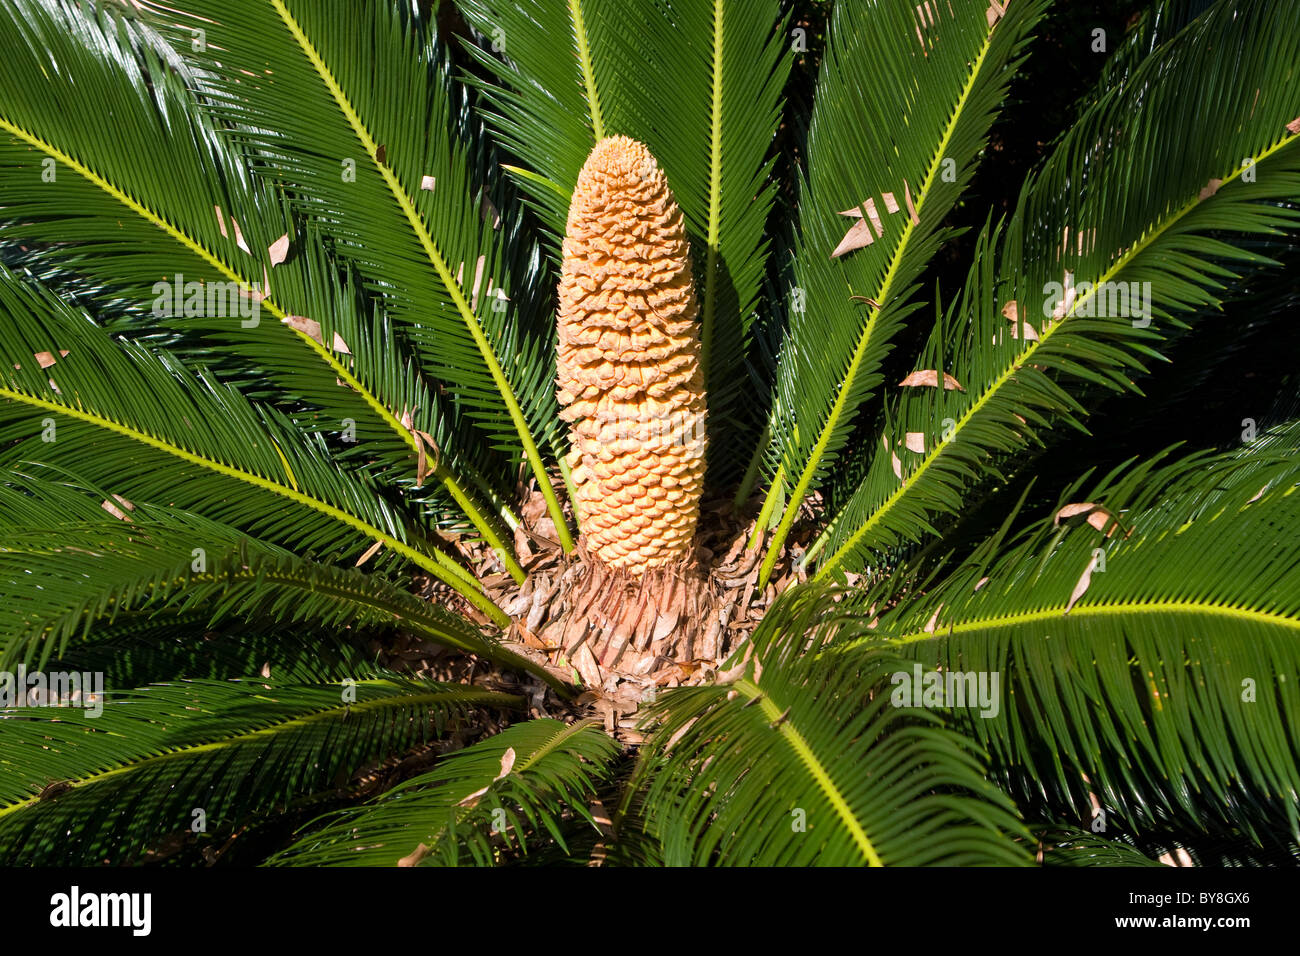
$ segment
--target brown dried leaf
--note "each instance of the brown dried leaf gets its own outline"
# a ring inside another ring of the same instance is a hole
[[[383,548],[383,540],[377,541],[359,557],[354,566],[360,567]]]
[[[1075,586],[1071,594],[1063,613],[1068,614],[1078,601],[1088,589],[1090,585],[1091,575],[1099,563],[1099,556],[1094,554]]]
[[[292,315],[287,315],[280,321],[284,324],[297,331],[307,335],[318,343],[323,345],[322,329],[320,323],[307,317]]]
[[[882,192],[881,197],[887,213],[892,214],[896,213],[901,209],[894,193],[890,192]]]
[[[126,512],[133,511],[135,508],[134,504],[125,498],[116,494],[112,494],[110,499],[106,499],[101,503],[101,507],[111,515],[119,519],[128,523],[132,523],[131,519]],[[125,511],[116,506],[120,504]]]
[[[989,29],[992,29],[1005,13],[1006,8],[1004,3],[1000,3],[995,0],[990,0],[990,5],[986,11],[986,19]]]
[[[272,243],[268,248],[268,253],[272,267],[276,266],[286,261],[288,255],[290,244],[288,234],[286,233]]]
[[[894,474],[901,480],[902,477],[901,464],[900,460],[896,454],[891,451],[891,463]]]
[[[236,242],[237,246],[247,254],[251,255],[251,251],[248,246],[244,238],[237,220],[231,215],[231,223],[233,227]]]
[[[425,174],[422,178],[420,188],[426,191],[434,191],[436,184],[436,178]]]
[[[925,453],[925,437],[924,433],[918,432],[907,432],[905,436],[905,444],[908,449],[916,453]]]
[[[923,629],[923,633],[934,634],[937,624],[939,615],[943,605],[941,602],[935,609],[931,617]]]
[[[1198,196],[1198,200],[1203,200],[1215,195],[1222,184],[1222,180],[1217,178],[1211,178],[1208,182],[1206,186],[1201,189]]]
[[[42,369],[47,369],[56,364],[57,359],[51,352],[43,351],[44,352],[34,353],[34,357]],[[65,357],[69,354],[68,350],[60,350],[59,357]]]
[[[500,767],[500,771],[495,780],[498,781],[502,779],[510,773],[516,760],[516,751],[511,747],[506,750],[503,754]]]
[[[910,192],[910,187],[905,179],[904,181],[905,191],[905,201],[907,209],[913,225],[919,225],[919,219]]]
[[[908,375],[899,385],[909,387],[939,387],[939,374],[937,370],[930,369],[916,371]],[[948,390],[956,389],[965,392],[964,387],[952,376],[945,372],[943,376],[943,389]]]
[[[223,238],[228,238],[228,234],[221,208],[218,206],[214,205],[214,210],[217,220],[220,232]]]
[[[415,850],[406,856],[400,858],[397,864],[398,867],[416,867],[431,851],[427,845],[420,843]]]
[[[1060,509],[1055,515],[1052,523],[1058,527],[1061,520],[1066,519],[1082,514],[1090,513],[1102,506],[1089,502],[1068,504]]]
[[[873,244],[874,240],[870,226],[864,219],[853,224],[844,237],[831,254],[833,259],[855,250]]]
[[[1287,123],[1285,128],[1293,135],[1300,135],[1300,117],[1299,117]]]

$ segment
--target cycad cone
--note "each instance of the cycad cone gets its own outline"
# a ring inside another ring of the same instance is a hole
[[[559,293],[558,394],[563,419],[570,423],[572,450],[569,456],[581,529],[589,550],[604,563],[636,575],[677,562],[691,553],[705,468],[705,400],[697,325],[698,308],[683,217],[664,175],[644,144],[616,135],[597,143],[579,174],[568,216]]]

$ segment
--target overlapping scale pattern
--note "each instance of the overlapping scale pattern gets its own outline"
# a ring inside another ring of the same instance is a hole
[[[609,565],[638,575],[681,559],[691,552],[705,471],[705,401],[690,250],[681,213],[663,173],[644,144],[617,135],[598,142],[580,172],[568,216],[559,289],[558,398],[573,439],[569,462],[577,495],[580,526],[589,550]]]

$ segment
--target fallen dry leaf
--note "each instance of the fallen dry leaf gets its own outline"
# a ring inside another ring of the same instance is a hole
[[[901,462],[897,455],[891,451],[891,463],[894,474],[901,480],[902,476],[901,466]]]
[[[1081,514],[1091,512],[1099,507],[1097,504],[1089,502],[1068,504],[1060,509],[1056,513],[1053,520],[1054,525],[1059,526],[1060,521]]]
[[[905,191],[905,201],[907,209],[913,225],[919,225],[919,219],[910,192],[910,187],[905,179],[904,181]]]
[[[1064,610],[1063,614],[1068,614],[1090,586],[1091,575],[1099,563],[1099,556],[1094,554],[1075,586]]]
[[[397,864],[398,867],[415,867],[430,853],[430,849],[427,845],[420,843],[415,850],[406,856],[400,858]]]
[[[941,602],[935,609],[933,614],[923,629],[924,633],[934,634],[936,628],[940,611],[944,605]]]
[[[907,432],[905,438],[905,444],[908,449],[916,453],[925,453],[925,437],[924,433],[918,432]]]
[[[1222,180],[1217,178],[1211,178],[1208,182],[1206,186],[1201,189],[1198,196],[1198,200],[1203,200],[1216,194],[1222,184]]]
[[[251,255],[251,251],[248,246],[242,234],[239,224],[235,218],[231,215],[231,221],[234,231],[235,238],[237,246],[247,254]]]
[[[422,178],[420,186],[421,190],[432,191],[435,189],[436,183],[436,178],[425,174]]]
[[[110,499],[106,499],[101,503],[101,507],[110,514],[120,520],[131,523],[131,519],[126,512],[135,510],[134,504],[125,498],[119,495],[113,494]],[[118,508],[119,503],[125,511]]]
[[[871,229],[866,221],[861,219],[854,223],[831,254],[831,258],[836,258],[862,247],[871,245],[874,241]]]
[[[1286,129],[1294,135],[1300,135],[1300,117],[1297,118],[1286,124]]]
[[[288,233],[286,233],[272,243],[268,248],[268,253],[272,267],[280,264],[286,261],[290,245]]]
[[[909,387],[939,387],[939,374],[937,370],[918,370],[908,375],[899,385]],[[945,372],[943,376],[943,389],[948,390],[956,389],[965,392],[964,387],[952,376]]]
[[[361,566],[378,552],[383,546],[383,541],[381,540],[376,542],[359,557],[354,566],[359,567]]]

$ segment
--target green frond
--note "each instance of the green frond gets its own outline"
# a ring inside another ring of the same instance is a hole
[[[535,249],[522,236],[518,214],[490,199],[485,186],[473,180],[473,158],[458,131],[460,106],[446,79],[442,50],[430,26],[398,6],[373,0],[354,5],[346,18],[316,4],[275,0],[193,0],[179,5],[143,3],[180,50],[190,46],[193,28],[205,30],[206,46],[186,55],[195,65],[193,88],[225,131],[245,149],[255,170],[278,188],[334,242],[334,252],[355,264],[417,351],[422,368],[450,390],[463,414],[498,446],[527,460],[567,551],[572,545],[537,445],[547,444],[558,420],[550,364],[550,324],[529,288],[541,264]]]
[[[1087,827],[1095,815],[1089,794],[1095,794],[1113,832],[1139,836],[1172,820],[1187,832],[1239,831],[1258,846],[1300,833],[1295,793],[1300,792],[1300,692],[1294,681],[1300,659],[1300,424],[1284,429],[1286,447],[1215,459],[1197,455],[1159,468],[1128,464],[1098,482],[1070,487],[1051,514],[1032,525],[992,560],[981,554],[921,591],[867,594],[858,603],[876,605],[876,624],[845,627],[826,655],[841,658],[885,646],[933,669],[1001,675],[1001,711],[990,718],[957,707],[951,722],[987,747],[994,774],[1022,799],[1045,804],[1057,819]],[[1063,518],[1058,511],[1072,502],[1099,506]]]
[[[250,620],[332,633],[357,628],[400,628],[430,640],[536,675],[564,694],[567,688],[545,668],[505,648],[465,618],[360,569],[323,565],[231,534],[230,530],[189,515],[138,505],[130,525],[107,518],[23,526],[12,518],[8,504],[16,499],[23,505],[51,491],[47,485],[18,495],[0,486],[0,517],[5,518],[6,538],[0,549],[0,633],[5,634],[0,661],[44,664],[50,656],[65,658],[72,641],[94,640],[101,628],[112,626],[125,616],[138,628],[145,611],[162,627],[199,610],[208,614],[196,631]],[[40,589],[31,588],[32,577],[44,583]]]
[[[1162,867],[1163,863],[1149,857],[1127,843],[1102,837],[1089,831],[1075,827],[1047,827],[1035,829],[1034,834],[1041,852],[1041,865],[1048,867],[1088,867],[1095,866]]]
[[[601,101],[605,80],[601,70],[616,67],[616,59],[603,57],[610,7],[585,0],[519,0],[505,4],[496,0],[457,0],[457,6],[469,24],[485,38],[484,45],[467,45],[468,54],[498,79],[499,85],[481,85],[484,118],[517,165],[505,166],[543,222],[553,256],[558,252],[577,175],[596,141],[615,132],[607,127]]]
[[[960,305],[937,328],[920,367],[949,372],[963,388],[904,388],[868,473],[818,544],[823,578],[835,569],[861,570],[874,552],[933,533],[933,519],[959,510],[976,478],[997,473],[1000,461],[1058,422],[1074,423],[1086,411],[1075,397],[1081,387],[1131,391],[1144,359],[1158,356],[1150,346],[1189,313],[1217,308],[1233,291],[1234,270],[1271,261],[1245,244],[1250,238],[1295,231],[1300,215],[1293,204],[1300,196],[1300,136],[1286,129],[1295,116],[1294,65],[1300,58],[1300,8],[1252,1],[1220,3],[1142,62],[1123,85],[1108,91],[1086,112],[1029,184],[1005,229],[986,229]],[[921,437],[924,451],[904,449],[905,432]],[[1195,103],[1207,122],[1187,123],[1187,104]],[[1003,317],[1009,303],[1016,303],[1017,324]]]
[[[903,322],[923,305],[915,299],[922,272],[951,232],[942,225],[969,180],[1031,30],[1045,6],[1035,0],[1010,5],[1005,16],[991,24],[985,3],[921,6],[906,0],[835,5],[808,138],[806,178],[802,181],[789,322],[776,379],[772,432],[781,454],[780,467],[769,488],[768,501],[791,489],[761,572],[764,584],[807,495],[819,486],[849,438],[860,408],[882,383],[881,364]],[[869,231],[872,243],[835,259],[831,257],[851,227]],[[906,83],[878,82],[877,76],[909,78]]]
[[[5,30],[24,39],[0,63],[0,160],[0,188],[5,196],[3,245],[16,259],[45,274],[58,268],[76,276],[77,290],[127,305],[122,329],[136,335],[150,329],[204,330],[210,343],[231,350],[330,415],[335,431],[350,428],[371,459],[414,475],[419,441],[399,420],[409,412],[415,428],[433,434],[442,454],[438,478],[452,507],[464,510],[517,576],[509,554],[463,489],[465,440],[451,438],[447,410],[412,386],[409,353],[370,355],[351,296],[336,291],[317,248],[304,249],[302,233],[285,206],[246,172],[239,157],[218,136],[180,85],[192,73],[183,53],[171,51],[148,27],[104,9],[88,12],[75,4],[24,2],[5,8]],[[324,333],[319,339],[281,322],[289,315],[319,317]],[[283,235],[292,241],[289,260],[273,266],[267,247]],[[183,292],[186,283],[203,283],[199,303]],[[332,348],[336,331],[351,350],[350,357]],[[114,116],[110,127],[100,121],[105,108]]]
[[[884,655],[846,660],[802,654],[805,645],[834,626],[819,603],[806,601],[796,592],[767,613],[746,674],[729,683],[667,691],[654,706],[642,755],[643,811],[669,865],[833,865],[1021,864],[1029,859],[1012,837],[1025,835],[1008,800],[987,781],[974,747],[924,711],[894,707],[883,684],[899,662]]]
[[[174,837],[197,841],[228,837],[253,814],[276,814],[300,807],[322,796],[346,795],[352,776],[366,766],[432,740],[455,715],[471,707],[512,707],[519,698],[469,688],[390,677],[347,685],[294,686],[256,678],[246,682],[182,682],[107,693],[101,713],[80,708],[6,707],[0,713],[6,729],[0,738],[0,844],[6,865],[110,865],[137,862],[152,848]],[[201,821],[206,828],[202,837],[192,829]]]
[[[280,414],[255,407],[235,391],[182,368],[173,358],[131,343],[119,343],[36,284],[25,283],[0,266],[0,305],[7,317],[8,333],[0,343],[0,460],[12,467],[39,464],[77,476],[83,484],[98,486],[130,502],[164,502],[300,549],[334,557],[359,556],[375,541],[450,584],[501,624],[506,617],[484,596],[478,583],[441,551],[411,547],[402,518],[364,483],[333,463],[323,442],[294,429]]]
[[[433,771],[404,783],[369,805],[340,812],[322,828],[309,830],[292,846],[272,859],[272,863],[306,866],[327,865],[489,865],[529,854],[552,841],[567,853],[564,831],[568,817],[596,827],[587,803],[607,774],[619,747],[593,723],[564,724],[554,719],[539,719],[515,725],[471,747],[444,757]]]

